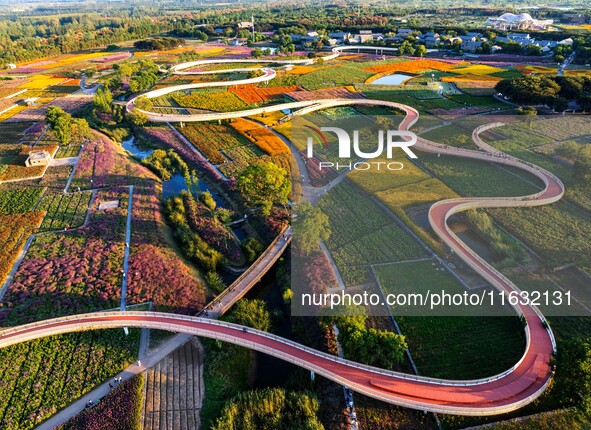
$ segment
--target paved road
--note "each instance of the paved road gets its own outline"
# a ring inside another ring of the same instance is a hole
[[[540,354],[529,355],[511,371],[492,378],[469,381],[453,381],[422,377],[384,370],[360,364],[309,348],[276,335],[229,323],[205,318],[154,312],[105,312],[71,316],[48,320],[0,331],[0,348],[43,337],[84,330],[129,327],[144,327],[178,332],[212,338],[242,346],[271,355],[307,369],[376,399],[415,409],[463,415],[489,415],[503,413],[519,408],[537,398],[549,382],[547,363],[544,356]]]
[[[58,166],[75,165],[78,161],[78,156],[74,157],[58,158],[53,158],[50,163],[50,166],[54,167]]]
[[[122,282],[121,297],[120,308],[123,312],[126,308],[126,295],[128,280],[129,256],[130,252],[131,230],[132,215],[133,201],[133,185],[129,185],[129,189],[128,204],[126,224],[126,230],[125,243],[124,254],[123,269]]]

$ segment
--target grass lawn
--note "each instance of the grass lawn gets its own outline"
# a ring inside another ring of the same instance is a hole
[[[587,212],[560,202],[555,204],[534,208],[489,209],[489,211],[497,221],[506,229],[523,240],[528,245],[547,259],[553,266],[575,262],[584,267],[591,267],[591,221]]]
[[[517,169],[505,168],[511,172],[520,175],[519,177],[509,173],[488,162],[463,158],[442,155],[438,157],[434,154],[423,154],[419,155],[418,162],[460,195],[468,197],[509,196],[519,196],[534,193],[542,189],[543,185],[536,177]],[[539,188],[531,184],[539,184]],[[521,178],[526,178],[526,181]]]
[[[425,256],[425,251],[406,233],[397,226],[392,219],[368,197],[349,184],[342,183],[323,196],[319,202],[319,206],[329,217],[332,233],[327,245],[347,286],[362,284],[369,280],[369,273],[368,264],[401,260]]]
[[[519,321],[517,317],[463,316],[402,316],[394,315],[403,333],[406,337],[412,354],[421,375],[443,378],[460,379],[470,379],[491,376],[510,368],[522,356],[525,346],[525,337]],[[432,266],[433,260],[421,261],[375,267],[376,272],[385,293],[405,291],[414,292],[425,291],[435,286],[449,292],[463,292],[463,289],[449,273],[439,268],[438,264]]]
[[[355,63],[347,63],[337,66],[327,66],[300,76],[297,82],[308,90],[314,90],[336,86],[350,85],[356,83],[361,83],[374,73],[363,70]]]

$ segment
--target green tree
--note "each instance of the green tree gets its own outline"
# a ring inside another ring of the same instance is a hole
[[[423,57],[425,56],[427,52],[427,47],[426,49],[425,45],[419,45],[416,49],[415,54],[416,56]]]
[[[294,224],[294,238],[297,244],[297,249],[307,256],[319,250],[320,241],[327,241],[330,237],[331,233],[329,219],[327,215],[321,211],[319,207],[312,206],[309,202],[304,202],[297,207],[297,220]]]
[[[554,388],[556,398],[560,400],[565,407],[577,405],[587,414],[591,414],[591,345],[588,339],[571,339],[559,344],[557,350],[555,386]]]
[[[271,327],[271,315],[265,302],[259,299],[241,299],[235,304],[227,315],[227,319],[237,324],[244,325],[262,331],[269,331]]]
[[[152,100],[145,96],[138,96],[134,101],[134,107],[144,111],[149,111],[153,108],[153,104]]]
[[[257,47],[255,49],[251,51],[251,56],[256,59],[258,59],[262,58],[263,54],[263,52],[261,48]]]
[[[205,191],[199,195],[199,199],[210,211],[214,211],[216,208],[216,202],[213,197],[209,191]]]
[[[246,167],[238,177],[238,187],[242,195],[248,203],[260,206],[263,215],[268,217],[274,203],[278,203],[283,204],[287,202],[291,187],[290,180],[287,171],[272,162],[261,162]]]
[[[242,246],[248,262],[251,263],[255,261],[259,255],[263,252],[264,248],[263,244],[259,242],[256,238],[251,237],[244,241]]]
[[[78,144],[83,142],[91,136],[91,131],[90,127],[88,123],[85,119],[81,118],[76,118],[71,121],[71,129],[70,133],[71,137],[69,143],[73,143]]]
[[[217,272],[213,271],[208,271],[205,276],[205,281],[214,292],[218,294],[225,290],[227,287],[224,282],[221,276]]]
[[[110,90],[105,85],[98,89],[95,94],[93,98],[93,104],[96,109],[101,112],[106,113],[111,113],[111,104],[113,100],[112,94]]]
[[[148,116],[142,112],[140,112],[137,108],[133,108],[129,113],[128,115],[127,115],[130,122],[134,125],[138,126],[142,126],[146,124],[149,120]]]
[[[71,138],[71,128],[72,120],[71,116],[67,115],[62,115],[56,119],[52,128],[55,135],[61,145],[66,145],[70,142]]]

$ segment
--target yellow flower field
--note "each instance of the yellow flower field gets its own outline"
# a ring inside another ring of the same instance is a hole
[[[313,72],[319,70],[318,68],[309,66],[295,66],[290,70],[288,72],[289,74],[302,75]]]
[[[20,86],[19,88],[34,89],[43,89],[49,86],[56,85],[64,81],[64,78],[45,75],[32,75],[30,81]]]
[[[68,65],[78,62],[86,61],[97,58],[98,58],[113,54],[108,52],[91,52],[93,53],[79,54],[64,54],[56,57],[36,59],[18,64],[19,67],[30,65],[41,70]],[[33,66],[37,63],[43,63],[46,62],[46,64],[41,64],[38,66]]]
[[[557,69],[556,67],[536,66],[524,66],[522,67],[518,67],[528,73],[543,74],[557,74]]]
[[[450,76],[442,77],[442,81],[445,82],[460,84],[465,87],[474,87],[493,88],[502,78],[486,75],[468,75]]]
[[[496,67],[485,65],[479,64],[476,64],[465,67],[461,67],[450,70],[450,72],[462,75],[478,75],[476,76],[488,75],[504,71],[504,69]]]
[[[1,114],[0,115],[0,122],[2,122],[9,118],[26,109],[28,107],[24,105],[19,105]]]

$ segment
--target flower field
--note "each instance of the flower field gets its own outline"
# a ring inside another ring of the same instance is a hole
[[[106,396],[96,405],[90,409],[86,409],[64,424],[56,428],[56,430],[141,430],[142,405],[142,401],[144,382],[143,374],[139,374],[119,384]]]
[[[0,215],[7,215],[30,212],[34,208],[43,192],[43,188],[22,188],[10,190],[0,192]]]
[[[309,73],[317,71],[318,69],[317,67],[307,66],[295,66],[290,70],[287,72],[290,74],[299,75],[303,75]]]
[[[433,70],[440,71],[450,71],[461,64],[466,64],[468,63],[454,62],[449,62],[427,59],[414,59],[401,62],[365,67],[364,70],[374,73],[385,73],[404,72],[414,74],[422,73]]]
[[[82,193],[60,194],[49,194],[43,197],[37,209],[42,210],[47,213],[40,228],[41,231],[52,231],[75,228],[81,226],[85,219],[89,206],[92,194],[91,192],[80,192]]]
[[[215,89],[217,90],[199,91],[194,90],[190,95],[188,95],[181,93],[173,93],[172,96],[175,102],[179,105],[183,107],[208,110],[222,112],[226,112],[237,111],[246,109],[250,106],[239,97],[234,92]]]
[[[343,87],[311,91],[295,91],[284,94],[295,101],[304,101],[335,98],[354,99],[359,99],[364,98],[362,94],[355,91],[354,87],[348,86]]]
[[[115,307],[120,297],[121,273],[123,258],[125,220],[127,189],[98,192],[88,226],[65,233],[47,233],[36,237],[15,275],[13,283],[9,286],[4,301],[10,312],[7,317],[9,323],[23,323],[65,314],[86,312],[101,309]],[[121,204],[118,208],[100,211],[96,210],[100,201],[119,199]]]
[[[53,76],[36,74],[30,77],[28,82],[22,84],[19,88],[32,90],[37,89],[44,89],[50,86],[59,84],[65,79],[62,77],[57,77]]]
[[[284,142],[268,129],[245,119],[241,118],[234,119],[230,125],[237,131],[244,136],[267,154],[272,156],[285,153],[289,153],[289,149]]]
[[[219,181],[223,179],[217,170],[211,167],[205,158],[195,151],[190,149],[182,139],[179,132],[166,126],[159,127],[143,127],[138,134],[141,138],[155,143],[165,148],[172,148],[188,163],[192,169],[196,169],[201,174],[206,174],[212,179]]]
[[[228,178],[237,176],[253,159],[263,157],[266,153],[274,159],[290,152],[284,143],[269,130],[249,121],[242,119],[235,119],[228,125],[209,123],[200,123],[187,125],[179,130],[212,164],[217,165],[221,173]]]
[[[143,178],[155,178],[153,174],[145,167],[129,158],[120,146],[102,134],[95,132],[92,136],[90,142],[86,145],[79,159],[75,174],[71,184],[71,189],[79,188],[84,190],[94,188],[124,186],[129,185]]]
[[[302,151],[302,157],[305,161],[310,181],[310,184],[314,187],[321,187],[326,185],[332,180],[336,178],[338,174],[335,170],[328,168],[320,169],[320,162],[321,160],[316,157],[308,158]]]
[[[197,123],[193,124],[189,124],[179,130],[212,164],[224,164],[228,159],[220,152],[233,148],[250,144],[245,138],[238,133],[227,126],[213,123]]]
[[[0,281],[3,282],[10,271],[25,241],[32,232],[41,224],[44,214],[43,212],[32,212],[23,214],[9,215],[0,215],[0,242],[1,246],[0,259]]]
[[[362,284],[369,281],[369,264],[382,263],[420,257],[426,252],[406,233],[397,226],[371,199],[348,184],[340,184],[321,198],[318,204],[324,213],[328,215],[332,233],[327,245],[346,285],[351,286]]]
[[[46,193],[55,193],[57,192],[62,193],[66,185],[68,179],[72,170],[72,166],[56,166],[48,168],[45,173],[42,179],[38,183],[40,186],[47,187]]]
[[[504,72],[506,70],[501,68],[482,64],[472,64],[472,65],[457,67],[450,70],[453,73],[463,75],[477,75],[475,76],[490,75],[496,73]]]
[[[283,93],[291,92],[296,90],[297,86],[262,87],[256,87],[252,85],[236,88],[231,88],[230,91],[234,93],[244,101],[251,104],[262,103],[277,100],[282,98]]]
[[[0,386],[0,426],[7,430],[27,430],[33,428],[45,419],[118,372],[135,360],[139,338],[139,329],[131,329],[129,337],[121,330],[108,330],[70,334],[27,342],[0,350],[0,372],[2,379]]]

